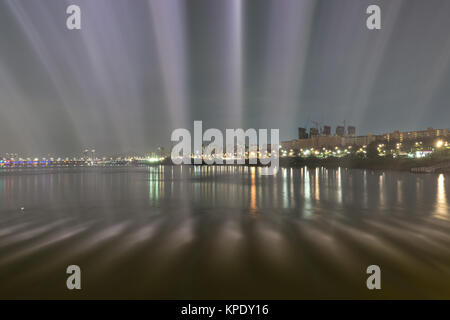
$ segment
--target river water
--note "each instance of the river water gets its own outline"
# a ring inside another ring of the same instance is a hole
[[[80,168],[0,170],[0,298],[90,298],[227,299],[392,298],[450,298],[450,175],[420,175],[402,172],[343,169],[282,169],[274,176],[262,176],[258,168],[241,166],[156,166],[148,167]],[[82,290],[69,291],[66,287],[66,267],[77,264],[81,268]],[[374,264],[381,267],[381,290],[368,290],[366,286],[366,267]]]

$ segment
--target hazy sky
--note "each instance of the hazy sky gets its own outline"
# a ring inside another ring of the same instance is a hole
[[[102,154],[149,151],[159,145],[168,146],[172,129],[192,126],[192,120],[203,120],[204,128],[279,128],[281,140],[296,138],[298,126],[310,126],[316,121],[334,126],[344,123],[356,125],[358,134],[380,133],[385,131],[449,127],[450,113],[450,0],[331,1],[279,0],[185,0],[0,0],[0,153],[17,152],[24,155],[45,154],[76,155],[85,147],[94,147]],[[80,5],[82,13],[82,30],[69,31],[66,27],[66,9],[69,4]],[[366,29],[366,9],[369,4],[378,4],[382,11],[382,29],[373,31]]]

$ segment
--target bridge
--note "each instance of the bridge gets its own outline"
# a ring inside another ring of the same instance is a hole
[[[0,160],[0,169],[5,168],[31,168],[40,167],[38,168],[47,167],[73,167],[96,166],[109,166],[124,165],[132,163],[125,160],[110,160],[102,161],[104,160],[89,161],[78,159],[73,160]]]

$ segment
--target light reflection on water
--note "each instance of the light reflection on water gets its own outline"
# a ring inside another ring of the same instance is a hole
[[[86,285],[78,297],[99,298],[370,298],[375,296],[365,288],[365,268],[371,264],[380,264],[383,274],[383,293],[375,297],[400,298],[450,298],[450,227],[448,197],[448,178],[444,175],[414,175],[410,173],[339,169],[332,170],[299,168],[282,169],[276,176],[263,176],[257,167],[204,166],[190,167],[155,166],[146,168],[94,168],[27,170],[0,173],[0,297],[72,297],[64,288],[67,264],[81,265]]]
[[[447,203],[447,197],[445,183],[445,178],[444,174],[440,174],[438,178],[438,185],[436,195],[437,193],[436,203],[436,207],[435,216],[438,218],[448,219],[449,217],[449,207]]]

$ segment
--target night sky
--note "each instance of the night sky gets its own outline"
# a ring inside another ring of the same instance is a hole
[[[10,151],[26,155],[78,155],[84,147],[95,147],[100,154],[150,151],[160,145],[169,147],[171,130],[182,127],[191,128],[193,120],[203,120],[203,128],[279,128],[281,140],[296,138],[298,126],[311,126],[316,121],[336,127],[344,122],[357,126],[357,134],[380,133],[387,131],[450,127],[450,0],[331,1],[281,0],[266,1],[262,0],[185,0],[0,0],[0,156]],[[82,29],[71,31],[66,28],[66,9],[69,4],[80,5],[82,13]],[[382,30],[366,29],[366,7],[377,3],[382,9]]]

